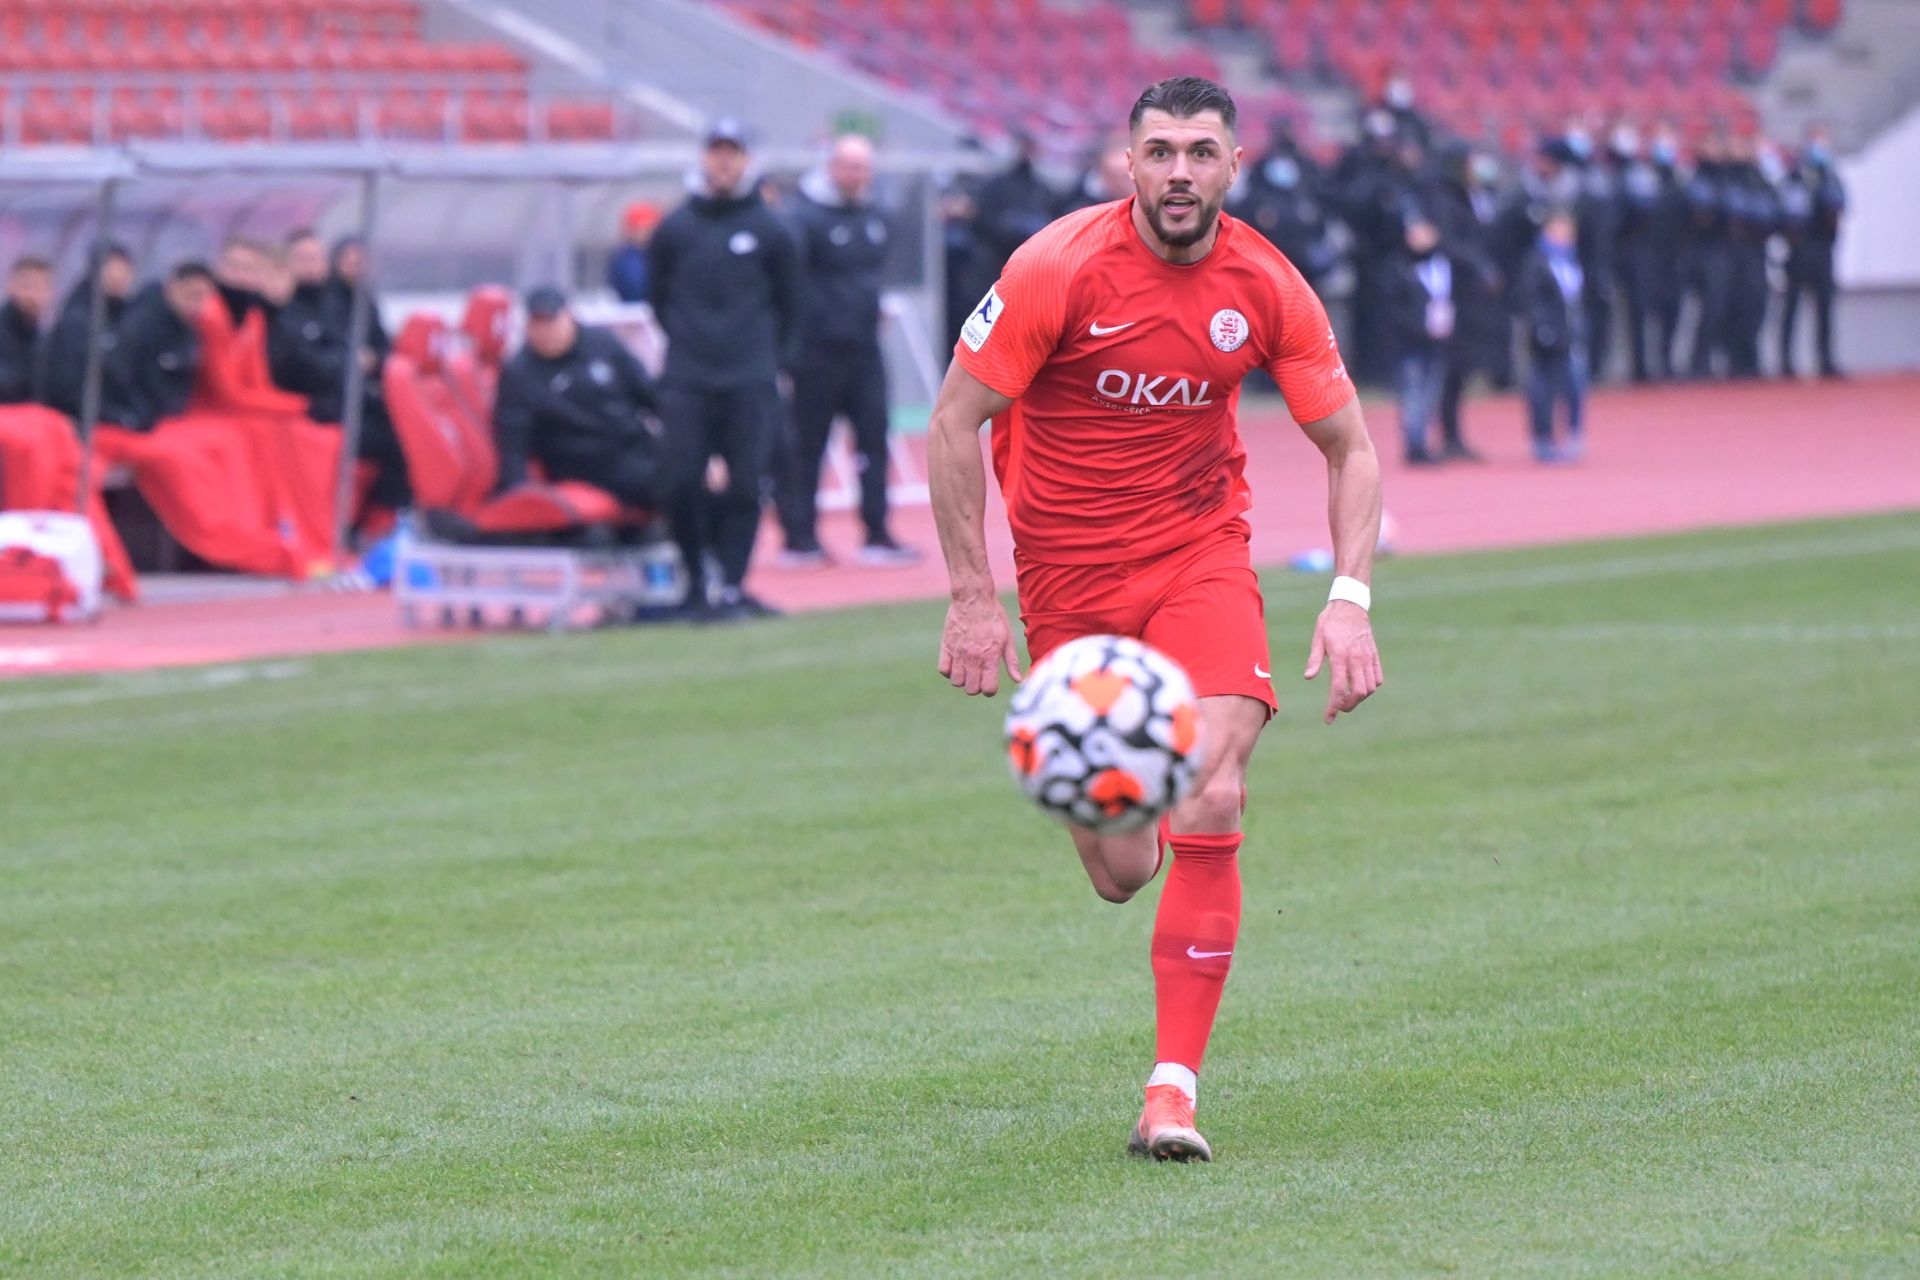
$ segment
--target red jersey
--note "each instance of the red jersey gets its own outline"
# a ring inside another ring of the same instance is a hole
[[[962,368],[1015,403],[992,422],[992,458],[1019,551],[1043,563],[1088,564],[1147,558],[1195,541],[1246,512],[1251,503],[1236,415],[1241,380],[1258,365],[1271,371],[1296,422],[1316,422],[1342,407],[1354,394],[1322,305],[1292,264],[1253,229],[1222,213],[1214,248],[1197,264],[1169,264],[1144,245],[1132,222],[1133,198],[1070,213],[1022,245],[964,326],[955,354]]]

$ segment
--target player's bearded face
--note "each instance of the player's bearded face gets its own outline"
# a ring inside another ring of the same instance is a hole
[[[1217,113],[1207,112],[1192,118],[1177,118],[1158,111],[1148,111],[1137,130],[1129,153],[1138,203],[1156,237],[1169,248],[1186,248],[1202,241],[1212,232],[1237,172],[1238,152]]]

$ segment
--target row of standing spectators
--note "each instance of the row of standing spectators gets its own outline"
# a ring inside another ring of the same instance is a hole
[[[1578,411],[1588,377],[1629,377],[1634,381],[1761,377],[1763,335],[1770,308],[1779,310],[1776,373],[1796,376],[1796,329],[1806,301],[1812,303],[1817,371],[1834,377],[1834,251],[1847,203],[1827,137],[1816,132],[1794,156],[1762,138],[1716,132],[1686,153],[1670,128],[1645,136],[1623,122],[1598,141],[1581,123],[1545,139],[1519,163],[1436,133],[1403,86],[1363,117],[1360,138],[1325,166],[1299,143],[1286,120],[1275,121],[1267,147],[1244,165],[1228,209],[1270,238],[1323,294],[1345,292],[1351,311],[1346,351],[1356,378],[1401,390],[1410,461],[1473,456],[1459,424],[1463,390],[1477,374],[1504,388],[1521,380],[1517,351]],[[1045,181],[1027,145],[1009,169],[948,196],[946,230],[950,331],[1022,241],[1063,212],[1131,194],[1121,134],[1092,156],[1080,178],[1064,193]],[[1534,413],[1535,442],[1546,460],[1578,455],[1578,442],[1542,429]],[[1550,278],[1561,293],[1557,303],[1529,285]],[[1556,242],[1570,230],[1570,253]]]

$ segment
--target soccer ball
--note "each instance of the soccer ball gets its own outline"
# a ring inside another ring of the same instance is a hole
[[[1171,808],[1190,790],[1199,768],[1202,745],[1200,709],[1188,676],[1175,661],[1135,639],[1097,634],[1061,646],[1036,665],[1014,693],[1004,729],[1011,771],[1024,792],[1044,811],[1061,820],[1102,832],[1121,832],[1142,828]]]

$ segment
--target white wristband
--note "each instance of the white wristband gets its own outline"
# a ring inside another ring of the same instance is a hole
[[[1342,575],[1334,578],[1327,601],[1345,601],[1356,605],[1364,611],[1370,611],[1371,593],[1369,586],[1353,577]]]

